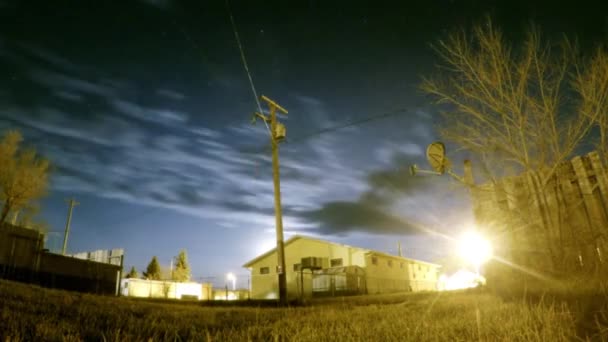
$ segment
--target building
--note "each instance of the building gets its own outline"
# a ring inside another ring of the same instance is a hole
[[[207,283],[183,282],[152,280],[131,278],[121,280],[121,295],[129,297],[152,298],[177,299],[204,300],[208,300],[212,299],[212,289],[211,284]]]
[[[119,249],[103,250],[98,250],[87,252],[83,252],[67,255],[79,259],[88,260],[96,262],[111,264],[121,266],[123,261],[124,249],[120,248]]]
[[[292,298],[328,295],[376,293],[382,293],[402,291],[413,291],[436,290],[440,265],[379,252],[303,236],[295,236],[285,241],[285,259],[288,297]],[[277,257],[276,249],[272,249],[248,262],[243,266],[251,271],[251,299],[276,299],[278,294]]]

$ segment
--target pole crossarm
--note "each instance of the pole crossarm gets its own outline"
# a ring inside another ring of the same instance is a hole
[[[288,111],[272,100],[267,97],[263,95],[261,97],[262,100],[267,102],[272,111],[273,107],[275,109],[277,109],[284,114],[288,114]]]

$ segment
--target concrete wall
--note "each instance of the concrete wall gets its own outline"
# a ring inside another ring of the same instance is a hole
[[[199,300],[210,300],[212,295],[211,284],[205,283],[187,283],[168,281],[162,281],[139,279],[132,279],[123,279],[121,282],[121,294],[124,296],[133,297],[156,298],[178,299],[193,298]]]
[[[236,290],[227,290],[224,288],[213,288],[213,294],[212,299],[215,300],[246,300],[250,299],[249,294],[247,290],[240,289]]]

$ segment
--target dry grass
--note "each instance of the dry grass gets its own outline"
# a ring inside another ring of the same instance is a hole
[[[51,290],[0,280],[0,341],[26,341],[39,340],[62,341],[311,341],[498,341],[561,341],[574,339],[578,328],[577,319],[566,304],[524,304],[520,301],[505,302],[491,294],[480,292],[401,294],[344,298],[315,301],[311,305],[285,308],[235,307],[206,307],[194,304],[144,302],[125,298],[104,297]],[[594,338],[608,339],[608,332],[603,331]],[[599,325],[595,331],[600,333],[607,327]]]

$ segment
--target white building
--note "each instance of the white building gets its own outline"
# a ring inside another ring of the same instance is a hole
[[[285,258],[288,298],[296,298],[301,296],[342,294],[366,293],[370,294],[403,291],[436,290],[440,265],[379,252],[303,236],[295,236],[285,241]],[[244,264],[251,271],[251,299],[278,299],[277,250],[273,249]]]
[[[131,297],[178,299],[207,300],[212,299],[212,289],[211,284],[206,283],[182,282],[130,278],[121,280],[121,295]]]

